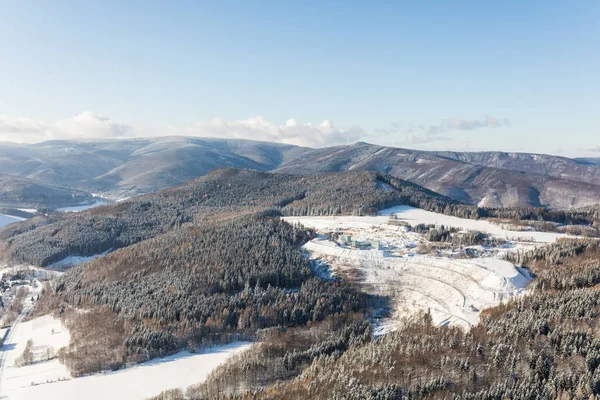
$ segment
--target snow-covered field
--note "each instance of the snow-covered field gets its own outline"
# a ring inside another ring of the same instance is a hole
[[[401,206],[383,210],[378,216],[304,217],[285,217],[289,223],[299,223],[316,230],[321,234],[303,247],[311,257],[330,267],[334,275],[351,276],[368,292],[389,297],[392,301],[393,317],[380,322],[380,334],[397,326],[403,318],[417,312],[430,310],[434,323],[441,325],[455,325],[467,327],[477,324],[481,309],[494,306],[522,292],[531,278],[527,271],[497,257],[505,252],[549,243],[565,235],[552,233],[509,231],[485,221],[468,220],[444,215],[406,206]],[[510,241],[504,248],[485,249],[475,246],[481,256],[477,258],[459,258],[450,253],[432,254],[416,254],[415,247],[428,243],[421,235],[409,231],[402,226],[389,223],[392,212],[398,219],[412,225],[422,224],[444,225],[466,230],[475,230]],[[366,248],[362,249],[331,242],[326,235],[332,232],[343,233],[360,242],[380,241],[381,249]]]
[[[62,325],[60,321],[50,316],[44,316],[30,321],[18,323],[1,350],[5,354],[3,360],[3,366],[0,378],[0,398],[22,398],[18,396],[22,389],[63,379],[69,379],[70,375],[66,367],[57,360],[43,361],[48,353],[55,355],[61,347],[68,345],[69,339],[69,333]],[[33,341],[32,351],[35,359],[33,364],[20,367],[15,366],[15,361],[23,352],[29,339]]]
[[[45,268],[51,269],[49,270],[55,269],[62,270],[70,268],[78,265],[82,263],[88,262],[94,260],[94,259],[105,255],[109,253],[113,249],[110,249],[102,253],[89,256],[69,256],[59,261],[49,265]]]
[[[145,399],[156,395],[165,390],[176,388],[184,389],[205,379],[214,368],[223,362],[233,353],[247,349],[251,344],[247,342],[238,342],[206,349],[196,353],[184,351],[162,359],[155,359],[145,363],[113,372],[109,372],[77,378],[72,378],[67,368],[54,357],[61,348],[69,344],[70,335],[59,319],[49,316],[44,316],[24,322],[23,320],[35,304],[35,300],[42,289],[42,282],[35,278],[44,279],[62,274],[58,271],[51,271],[32,267],[0,265],[0,277],[5,274],[24,273],[27,278],[19,281],[30,290],[23,300],[23,310],[9,330],[0,352],[0,399],[36,399],[42,398],[67,400],[92,399]],[[17,367],[14,363],[23,353],[30,339],[32,342],[33,364]],[[6,330],[1,330],[0,337],[3,337]]]
[[[37,213],[37,209],[25,208],[18,208],[18,210],[34,214]]]
[[[0,227],[2,227],[11,223],[12,223],[25,220],[23,219],[25,218],[21,218],[9,215],[4,214],[0,214]]]
[[[103,205],[107,204],[109,203],[105,200],[101,199],[97,199],[94,203],[90,204],[84,204],[76,206],[64,207],[56,209],[59,211],[66,212],[78,212]]]
[[[19,271],[23,271],[27,275],[32,278],[38,278],[36,279],[46,280],[54,278],[60,276],[64,272],[58,271],[53,271],[43,268],[36,267],[28,265],[19,265],[9,266],[5,264],[0,263],[0,278],[2,278],[5,273],[15,273]]]
[[[466,230],[478,231],[509,240],[538,242],[543,243],[550,243],[561,237],[566,237],[567,235],[556,233],[528,231],[512,231],[484,220],[469,220],[427,211],[409,206],[397,206],[382,211],[376,216],[369,216],[359,217],[355,216],[317,217],[288,217],[284,219],[291,223],[299,222],[308,227],[312,227],[319,230],[331,230],[336,228],[353,227],[369,227],[373,225],[383,225],[387,223],[391,214],[396,214],[398,221],[403,221],[411,225],[426,224],[443,225],[447,227],[454,227]]]
[[[184,389],[205,379],[212,370],[227,359],[232,354],[249,348],[250,342],[237,342],[226,345],[213,347],[197,353],[181,352],[165,358],[152,360],[145,363],[118,371],[98,374],[72,379],[67,368],[56,359],[48,361],[41,361],[49,348],[56,352],[62,347],[68,345],[69,333],[58,320],[48,315],[19,324],[1,351],[6,353],[4,357],[4,366],[0,380],[0,399],[23,400],[46,398],[51,399],[72,400],[87,399],[91,400],[112,399],[144,399],[154,396],[167,389],[180,388]],[[34,364],[21,367],[14,367],[14,360],[22,353],[29,338],[33,341]]]

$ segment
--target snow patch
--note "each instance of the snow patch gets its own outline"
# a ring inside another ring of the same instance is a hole
[[[42,398],[68,400],[78,400],[84,398],[88,400],[121,399],[143,400],[156,395],[165,390],[177,388],[184,389],[191,385],[199,383],[206,379],[213,370],[228,359],[231,355],[249,348],[251,344],[247,342],[235,342],[226,345],[214,347],[198,353],[182,352],[164,358],[151,360],[145,363],[121,370],[33,386],[28,382],[22,386],[11,390],[2,388],[2,394],[8,395],[10,400],[36,400]],[[23,376],[23,380],[30,379]]]
[[[26,219],[23,218],[17,217],[11,215],[1,214],[0,215],[0,227],[16,222],[22,221]]]
[[[46,268],[51,269],[67,269],[78,265],[82,263],[88,262],[93,260],[96,258],[101,257],[109,253],[112,249],[111,249],[99,254],[88,256],[77,256],[75,255],[69,256],[59,261],[47,266]]]
[[[90,204],[84,204],[76,206],[64,207],[56,209],[59,211],[66,212],[80,212],[89,209],[97,207],[103,205],[108,204],[108,202],[104,200],[96,200],[94,203]]]
[[[7,339],[2,348],[3,356],[2,372],[0,376],[0,396],[8,396],[8,399],[21,398],[15,395],[24,387],[70,378],[70,374],[66,367],[57,360],[43,361],[48,351],[56,354],[60,348],[68,345],[70,338],[68,330],[62,325],[61,321],[50,316],[44,316],[26,322],[22,322],[17,325]],[[34,364],[19,367],[15,367],[15,360],[22,354],[29,339],[33,341],[32,351],[34,356]]]
[[[34,214],[37,213],[37,209],[20,208],[16,208],[21,211],[30,213]]]
[[[515,231],[508,230],[484,220],[477,220],[465,219],[427,211],[417,208],[409,206],[397,206],[383,210],[378,214],[381,216],[388,216],[394,213],[398,216],[398,220],[406,222],[413,226],[421,223],[426,224],[442,225],[464,229],[478,231],[509,240],[525,240],[543,243],[551,243],[562,237],[568,237],[568,235],[556,233],[531,231],[527,232]]]

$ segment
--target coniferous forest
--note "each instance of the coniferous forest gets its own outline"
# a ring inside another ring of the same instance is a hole
[[[600,249],[597,241],[565,240],[544,250],[525,255],[532,271],[537,275],[530,293],[506,304],[484,311],[480,324],[468,331],[455,328],[433,326],[427,312],[408,321],[404,328],[375,339],[368,332],[368,325],[352,324],[330,336],[320,334],[322,328],[316,325],[308,329],[289,329],[267,338],[259,348],[235,357],[212,373],[208,380],[187,390],[165,393],[156,399],[208,399],[217,398],[240,399],[473,399],[591,399],[600,397],[600,354],[599,323],[600,301],[597,286],[600,281]],[[247,391],[243,388],[264,384],[262,389]],[[282,343],[300,343],[281,351]],[[326,328],[329,332],[335,324],[329,323]],[[281,382],[286,375],[295,377]]]
[[[58,354],[75,376],[119,368],[174,352],[243,339],[261,343],[216,369],[204,383],[189,388],[188,392],[173,391],[158,398],[199,399],[228,398],[402,399],[489,399],[586,398],[600,396],[600,346],[598,318],[600,271],[598,240],[566,239],[545,247],[511,254],[509,260],[528,267],[536,277],[528,294],[482,313],[481,323],[470,330],[434,326],[427,312],[406,322],[403,328],[380,337],[373,336],[370,319],[373,304],[385,304],[386,299],[367,295],[343,280],[319,278],[300,247],[316,234],[300,225],[291,226],[278,217],[288,215],[370,215],[383,208],[403,204],[472,219],[494,212],[497,218],[541,219],[536,212],[492,211],[461,204],[417,186],[379,173],[366,172],[305,176],[293,176],[224,169],[180,187],[75,214],[49,214],[9,226],[0,232],[6,243],[1,255],[8,260],[48,265],[71,254],[90,255],[112,250],[104,256],[71,269],[45,288],[33,314],[60,314],[71,333],[71,343]],[[419,225],[415,229],[433,241],[450,241],[454,229]],[[594,224],[595,215],[588,211],[568,223]],[[474,231],[467,243],[482,244],[487,238]]]

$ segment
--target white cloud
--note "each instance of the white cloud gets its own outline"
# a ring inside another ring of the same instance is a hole
[[[350,143],[359,139],[365,132],[361,129],[356,127],[349,129],[336,128],[330,120],[326,120],[318,125],[310,123],[300,123],[292,118],[288,119],[285,124],[280,125],[267,121],[263,117],[257,116],[246,120],[226,121],[217,118],[211,121],[195,123],[183,132],[188,135],[227,138],[235,138],[277,142],[306,146],[318,147]]]
[[[61,120],[56,123],[56,127],[59,133],[64,135],[68,138],[120,138],[133,136],[134,132],[132,127],[126,124],[116,122],[106,117],[100,116],[92,112],[87,111],[79,114],[72,118]]]
[[[0,115],[0,141],[24,142],[28,143],[56,139],[98,139],[123,138],[139,136],[167,136],[178,135],[225,138],[235,138],[276,142],[315,147],[346,144],[360,139],[365,133],[360,127],[353,127],[349,129],[336,128],[330,120],[325,120],[317,125],[310,123],[301,123],[292,118],[288,119],[285,124],[278,124],[270,122],[259,116],[244,120],[226,121],[222,119],[214,119],[210,121],[201,121],[184,128],[170,126],[161,131],[157,130],[136,129],[129,125],[114,121],[109,118],[87,111],[70,118],[64,119],[52,124],[31,119],[13,119]]]
[[[441,142],[452,141],[453,139],[449,137],[444,136],[430,135],[417,136],[413,135],[407,135],[404,140],[394,143],[399,146],[406,145],[415,145],[426,144],[434,142]]]
[[[120,138],[133,136],[133,129],[128,125],[116,122],[108,118],[100,116],[92,112],[83,112],[73,117],[61,120],[52,124],[27,118],[11,119],[4,115],[0,115],[0,141],[8,141],[29,143],[55,139],[101,138]]]
[[[53,130],[51,126],[42,122],[35,120],[26,118],[12,119],[4,115],[0,115],[0,141],[34,142],[47,138],[51,138],[53,134]]]
[[[487,115],[482,120],[460,119],[448,119],[445,124],[441,124],[440,128],[450,130],[473,130],[486,127],[490,128],[509,127],[512,125],[508,119],[498,119],[494,117]]]
[[[487,115],[482,120],[461,118],[449,118],[436,125],[416,125],[412,124],[404,125],[398,122],[394,122],[390,123],[388,128],[377,129],[376,132],[388,135],[397,133],[410,134],[418,133],[427,137],[436,137],[441,134],[453,131],[467,131],[476,130],[482,128],[492,128],[511,127],[511,122],[507,119],[500,119]],[[452,140],[448,138],[446,140]]]
[[[589,152],[595,153],[600,152],[600,145],[588,145],[584,146],[581,146],[579,149],[580,151]]]

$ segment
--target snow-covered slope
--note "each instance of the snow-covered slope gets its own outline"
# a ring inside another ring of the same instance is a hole
[[[473,326],[477,323],[482,309],[497,305],[522,292],[531,278],[526,270],[498,258],[505,252],[552,242],[563,235],[551,233],[509,231],[485,221],[468,220],[425,211],[411,207],[402,206],[383,210],[378,216],[304,217],[286,217],[287,221],[316,229],[321,235],[303,246],[310,257],[331,268],[334,275],[354,277],[367,292],[390,297],[393,302],[393,317],[380,322],[382,332],[398,325],[402,319],[417,312],[430,310],[434,323],[441,325]],[[412,225],[429,224],[450,226],[468,230],[477,230],[509,241],[501,248],[488,248],[474,247],[480,256],[475,258],[465,258],[451,252],[419,254],[414,249],[420,246],[429,244],[421,235],[411,232],[401,225],[389,223],[391,214],[395,214],[398,220]],[[342,245],[329,240],[327,234],[332,232],[342,233],[361,243],[369,243],[377,239],[381,248],[376,250],[367,245],[362,248]]]
[[[107,201],[100,199],[96,198],[93,203],[88,203],[80,205],[71,206],[63,207],[57,209],[58,211],[67,212],[77,212],[84,211],[88,209],[96,207],[107,204]]]
[[[514,240],[550,243],[567,235],[555,233],[528,231],[512,231],[484,220],[478,220],[464,219],[427,211],[409,206],[396,206],[382,211],[376,216],[370,216],[360,217],[352,216],[330,217],[326,216],[312,217],[285,217],[288,222],[300,222],[304,225],[318,229],[339,229],[350,226],[361,227],[368,227],[372,225],[385,225],[391,214],[396,214],[398,221],[403,221],[411,225],[426,224],[443,225],[447,227],[454,227],[466,230],[475,230],[498,237]]]
[[[18,394],[23,388],[70,378],[70,374],[66,367],[55,358],[48,361],[44,361],[48,351],[55,356],[59,349],[69,344],[70,337],[68,331],[64,328],[59,320],[49,316],[45,316],[17,324],[10,338],[4,345],[2,351],[6,353],[4,357],[2,374],[0,376],[0,395],[6,396],[10,399],[19,398]],[[32,350],[35,362],[33,364],[19,367],[15,366],[15,361],[23,352],[28,340],[33,340]]]
[[[212,370],[236,352],[243,351],[251,345],[247,342],[237,342],[226,345],[213,347],[197,353],[181,352],[165,358],[152,360],[148,362],[121,370],[77,378],[72,378],[67,368],[56,359],[48,361],[42,361],[49,348],[56,352],[69,343],[69,334],[58,319],[49,316],[45,316],[19,324],[1,351],[5,352],[3,370],[0,379],[0,398],[12,400],[36,400],[40,398],[70,400],[137,399],[141,400],[158,394],[164,390],[175,388],[184,389],[205,379]],[[14,365],[15,360],[23,351],[29,338],[33,341],[34,364],[20,367]]]
[[[112,249],[111,249],[99,254],[88,256],[69,256],[61,260],[47,266],[46,269],[51,269],[64,270],[78,265],[87,262],[91,261],[99,257],[101,257],[109,253]]]
[[[0,214],[0,227],[2,227],[9,224],[15,222],[22,221],[25,219],[13,216],[2,214]]]

